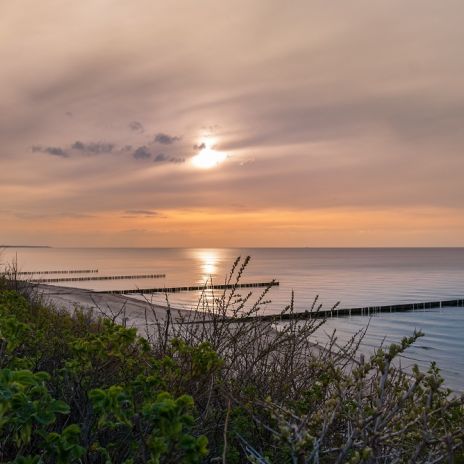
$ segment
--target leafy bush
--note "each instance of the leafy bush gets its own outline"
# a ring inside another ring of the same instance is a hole
[[[247,258],[242,264],[237,260],[227,282],[234,288],[219,295],[202,295],[198,310],[188,314],[174,312],[168,305],[164,318],[154,311],[143,338],[134,330],[77,309],[72,315],[43,304],[18,282],[4,279],[0,286],[0,461],[19,463],[191,463],[212,462],[243,463],[319,463],[462,462],[464,409],[462,399],[443,387],[443,380],[435,363],[425,374],[415,368],[411,376],[395,367],[395,359],[422,335],[417,333],[398,344],[378,350],[366,361],[356,353],[363,334],[357,334],[343,347],[338,346],[334,333],[325,347],[314,346],[310,337],[324,321],[316,318],[280,323],[278,314],[274,320],[256,319],[266,305],[267,289],[254,300],[251,292],[241,296],[237,286],[248,262]],[[292,300],[282,314],[294,312]],[[319,310],[316,301],[311,310]]]
[[[176,372],[176,363],[170,358],[155,360],[146,340],[137,336],[134,329],[127,329],[105,320],[94,321],[78,311],[74,316],[45,307],[25,298],[14,291],[2,290],[0,294],[0,344],[2,351],[2,368],[0,374],[0,462],[31,463],[111,462],[198,463],[207,453],[207,438],[199,434],[192,434],[194,406],[192,398],[186,394],[174,397],[163,389],[168,371]],[[204,348],[190,351],[184,346],[183,357],[200,373],[199,363],[204,357]],[[63,329],[59,338],[55,334],[56,328],[50,319]],[[18,369],[18,366],[30,366],[30,370]],[[49,372],[38,370],[39,366]]]

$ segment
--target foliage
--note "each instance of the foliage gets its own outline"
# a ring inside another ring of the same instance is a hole
[[[367,361],[356,353],[363,333],[357,334],[346,346],[339,346],[334,333],[325,347],[314,346],[310,337],[325,321],[313,317],[300,321],[257,318],[266,306],[268,288],[254,300],[251,293],[240,295],[238,284],[249,262],[237,260],[226,282],[233,288],[216,295],[204,291],[197,310],[187,314],[167,308],[163,318],[153,309],[153,314],[148,314],[145,334],[142,338],[135,329],[116,324],[116,317],[99,318],[81,309],[69,314],[41,302],[30,288],[11,278],[0,280],[0,461],[27,464],[50,463],[191,463],[212,462],[243,463],[319,463],[462,462],[464,401],[445,388],[438,367],[433,363],[425,374],[416,367],[410,375],[396,367],[395,360],[422,335],[418,332],[398,344],[377,349]],[[294,311],[292,300],[282,313],[288,314]],[[319,311],[315,301],[310,311]]]
[[[79,311],[73,316],[44,306],[13,291],[2,289],[0,293],[0,344],[2,352],[0,375],[0,461],[20,463],[122,462],[175,463],[198,463],[207,453],[207,438],[193,431],[195,410],[192,397],[185,395],[174,396],[164,390],[164,378],[175,377],[180,371],[172,358],[154,359],[145,339],[138,337],[134,329],[128,329],[106,320],[92,320]],[[197,350],[182,346],[184,362],[189,363],[195,376],[205,372],[202,361],[208,359],[208,350],[203,346]],[[57,337],[56,328],[52,320],[61,330],[61,336]],[[18,369],[27,365],[30,369]]]

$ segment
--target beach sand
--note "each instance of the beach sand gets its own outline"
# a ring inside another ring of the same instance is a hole
[[[79,308],[91,311],[97,316],[102,315],[109,317],[118,323],[126,325],[128,327],[135,327],[142,336],[146,335],[147,325],[151,327],[158,322],[162,322],[166,319],[168,311],[166,306],[159,305],[150,303],[149,301],[139,300],[122,295],[99,293],[89,290],[77,288],[41,284],[35,286],[33,291],[44,303],[52,305],[58,309],[62,309],[70,313]],[[182,315],[186,316],[191,313],[186,310],[182,310],[171,308],[171,317],[174,319]]]

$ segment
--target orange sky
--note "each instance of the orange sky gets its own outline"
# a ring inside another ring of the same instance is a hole
[[[463,2],[447,0],[327,2],[298,0],[287,4],[273,0],[221,2],[214,1],[86,0],[79,2],[51,0],[4,2],[0,7],[0,142],[0,244],[38,244],[66,246],[464,246],[464,103]],[[220,162],[208,170],[191,161],[206,144]]]

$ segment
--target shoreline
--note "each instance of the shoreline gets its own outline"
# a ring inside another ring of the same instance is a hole
[[[96,316],[108,317],[118,324],[136,329],[139,336],[149,339],[151,334],[156,330],[156,325],[165,321],[168,313],[168,307],[142,300],[131,298],[125,295],[101,293],[86,289],[43,284],[30,286],[32,294],[42,299],[44,303],[50,304],[59,310],[63,310],[71,314],[78,308],[91,311]],[[188,319],[187,325],[213,322],[207,319],[194,320],[192,311],[170,307],[171,322],[176,324],[176,319],[184,317]],[[455,392],[462,392],[462,386],[456,383],[456,379],[447,376],[446,384]],[[311,343],[313,349],[318,351],[325,350],[324,345],[317,341]],[[274,315],[256,317],[263,322],[268,322],[276,316]],[[251,322],[251,317],[235,321],[238,324]]]
[[[82,309],[90,311],[95,314],[114,318],[115,322],[131,327],[135,327],[141,336],[146,333],[147,324],[150,326],[165,320],[168,313],[168,307],[133,298],[123,295],[118,295],[106,293],[98,293],[94,291],[80,288],[41,284],[31,286],[34,295],[42,299],[45,303],[53,305],[54,307],[71,313],[76,309]],[[170,308],[170,317],[185,316],[190,315],[191,311],[174,308]]]

